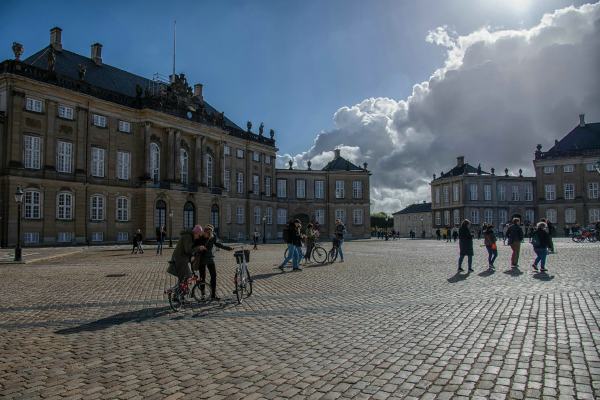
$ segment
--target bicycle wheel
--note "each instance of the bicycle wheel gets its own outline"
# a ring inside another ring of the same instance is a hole
[[[327,260],[327,256],[328,258],[327,252],[324,248],[319,246],[315,246],[313,249],[312,254],[312,258],[315,262],[320,263],[325,263]]]
[[[201,302],[205,302],[207,298],[206,296],[206,292],[207,286],[206,282],[200,281],[193,286],[192,291],[192,296],[196,301]]]
[[[248,268],[244,268],[245,274],[245,289],[246,297],[250,297],[252,294],[253,288],[253,284]]]
[[[235,272],[234,282],[236,295],[238,303],[240,305],[243,301],[244,286],[243,282],[243,278],[239,270]]]
[[[328,256],[328,261],[331,263],[335,262],[336,258],[337,260],[338,251],[336,247],[334,247],[329,251]]]
[[[183,306],[183,302],[181,292],[178,286],[172,290],[168,293],[168,297],[169,303],[171,309],[176,312],[180,310]]]

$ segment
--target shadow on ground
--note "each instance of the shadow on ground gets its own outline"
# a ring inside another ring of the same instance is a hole
[[[455,283],[466,280],[470,274],[470,272],[463,274],[462,275],[460,271],[453,276],[447,279],[448,282],[451,283]]]
[[[509,276],[517,277],[523,274],[523,273],[519,268],[515,267],[512,268],[506,271],[504,271],[504,274],[511,275]]]
[[[171,309],[167,306],[163,306],[119,313],[88,323],[73,327],[61,329],[54,333],[64,335],[86,332],[91,332],[105,329],[114,326],[130,322],[142,322],[151,319],[160,317],[168,314]]]
[[[478,276],[483,277],[488,277],[492,275],[494,275],[495,271],[493,268],[488,268],[488,269],[483,271],[478,274]]]
[[[545,272],[538,272],[534,274],[533,277],[534,278],[541,281],[550,281],[554,279],[554,275],[550,275]]]

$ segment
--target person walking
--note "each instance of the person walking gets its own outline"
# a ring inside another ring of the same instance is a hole
[[[459,247],[460,253],[458,263],[458,271],[465,271],[462,267],[462,263],[466,255],[468,261],[468,271],[473,272],[472,264],[473,254],[474,254],[473,247],[473,236],[470,230],[470,221],[465,219],[462,223],[458,233],[459,239]]]
[[[509,224],[507,223],[505,223],[502,228],[502,232],[503,244],[506,245],[507,245],[507,233],[509,226]]]
[[[514,217],[512,223],[506,233],[507,240],[507,244],[511,247],[512,251],[511,260],[511,268],[517,268],[520,266],[518,264],[519,260],[521,243],[524,237],[522,228],[520,226],[520,218]]]
[[[193,264],[193,270],[198,270],[201,282],[206,282],[206,270],[207,268],[210,274],[211,300],[217,301],[221,299],[216,295],[217,279],[217,274],[213,251],[214,247],[229,251],[233,250],[233,248],[220,243],[214,233],[214,228],[210,223],[204,227],[202,235],[194,239],[195,254],[196,254]],[[201,294],[203,298],[205,294],[204,286],[201,286]]]
[[[547,231],[548,227],[546,223],[542,221],[537,224],[536,229],[532,235],[532,242],[533,249],[537,256],[534,261],[532,265],[532,269],[537,272],[538,270],[538,262],[541,268],[541,272],[546,272],[546,257],[548,253],[548,249],[551,243],[551,236]]]
[[[437,228],[435,232],[436,236],[436,238],[439,242],[441,239],[441,233],[439,228]]]
[[[547,232],[549,236],[550,242],[548,248],[550,253],[555,253],[554,245],[553,241],[553,237],[555,233],[555,227],[551,222],[551,221],[546,219],[544,222],[546,223],[547,227]]]
[[[199,239],[204,231],[200,225],[197,225],[191,230],[186,230],[181,232],[180,237],[172,254],[170,263],[174,264],[174,268],[175,274],[178,278],[178,283],[180,283],[192,276],[192,271],[189,264],[191,259],[194,254],[194,241]]]
[[[166,228],[163,226],[158,226],[156,229],[156,236],[157,244],[156,255],[162,255],[162,253],[165,237],[166,239]]]
[[[141,229],[137,229],[136,233],[134,236],[133,241],[133,245],[132,254],[136,253],[143,254],[144,252],[142,247],[143,237],[141,231]]]
[[[283,271],[288,262],[292,259],[292,271],[299,271],[300,269],[299,265],[300,253],[299,247],[301,246],[301,237],[300,230],[301,224],[300,220],[296,219],[294,220],[290,220],[286,229],[284,229],[284,239],[288,246],[288,254],[278,268]]]
[[[338,238],[338,253],[340,257],[340,262],[344,262],[343,247],[344,240],[344,236],[346,232],[346,230],[345,226],[339,218],[335,220],[335,236],[337,240]],[[387,237],[386,235],[386,239],[387,241]]]
[[[497,239],[492,225],[486,225],[483,232],[484,238],[484,244],[488,253],[488,269],[494,269],[494,262],[498,255],[497,247],[496,243]]]
[[[256,250],[257,248],[257,246],[260,235],[257,229],[255,229],[253,233],[253,249]]]
[[[458,229],[456,226],[452,228],[452,237],[454,242],[456,242],[458,238]]]
[[[304,259],[306,263],[310,262],[310,259],[311,255],[317,236],[317,234],[312,223],[308,223],[306,231],[305,234],[306,252],[304,255]]]

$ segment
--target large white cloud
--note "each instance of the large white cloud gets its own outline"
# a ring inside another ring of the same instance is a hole
[[[600,122],[600,3],[566,8],[544,15],[537,26],[520,30],[494,30],[486,28],[461,36],[441,26],[427,34],[426,41],[447,48],[447,57],[444,65],[432,73],[428,81],[414,85],[411,95],[407,99],[369,98],[353,106],[342,107],[334,115],[335,129],[320,133],[309,150],[300,154],[281,157],[279,162],[284,163],[291,158],[302,167],[311,159],[314,169],[324,165],[333,155],[332,148],[342,148],[342,155],[357,163],[368,162],[373,174],[371,183],[372,189],[373,210],[395,211],[415,201],[430,200],[429,183],[431,176],[454,166],[456,156],[464,155],[471,164],[502,170],[507,167],[513,172],[521,168],[532,174],[532,158],[536,144],[541,143],[547,149],[577,124],[579,113],[585,113],[588,121]]]

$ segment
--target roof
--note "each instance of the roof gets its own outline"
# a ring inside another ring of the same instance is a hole
[[[600,149],[600,123],[585,123],[584,126],[579,125],[572,130],[552,147],[552,148],[545,153],[551,155],[568,152],[571,153],[581,151]]]
[[[402,210],[395,213],[393,213],[393,215],[402,214],[409,214],[424,213],[431,212],[432,203],[430,202],[428,203],[419,203],[413,204],[407,207]]]
[[[467,163],[462,164],[464,165],[458,165],[453,168],[449,171],[440,175],[437,179],[440,179],[468,174],[489,175],[491,173],[481,170],[480,167],[476,168]]]
[[[91,85],[131,97],[136,97],[136,85],[146,90],[156,83],[147,78],[128,72],[105,63],[98,65],[89,57],[86,57],[68,50],[63,49],[60,51],[55,51],[55,72],[59,74],[75,80],[79,80],[79,64],[85,66],[86,70],[85,77],[85,81]],[[48,69],[48,53],[53,46],[49,45],[22,61],[25,63],[46,70]],[[225,125],[237,129],[242,129],[229,119],[225,117]],[[216,109],[206,102],[203,103],[207,111],[213,113],[219,113]]]
[[[356,165],[351,162],[340,156],[336,156],[333,160],[328,163],[322,170],[325,171],[364,171],[364,169]]]

